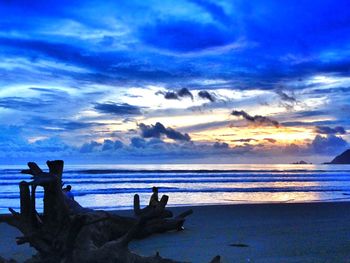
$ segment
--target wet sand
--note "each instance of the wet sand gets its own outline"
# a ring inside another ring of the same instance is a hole
[[[335,203],[274,204],[228,205],[193,207],[194,213],[186,219],[184,231],[155,235],[144,240],[135,240],[129,246],[131,250],[144,255],[151,255],[159,251],[161,256],[192,262],[209,262],[211,258],[218,254],[222,256],[222,262],[350,262],[350,202],[339,202]],[[34,252],[29,246],[16,246],[15,237],[21,235],[17,230],[1,222],[0,227],[0,255],[6,258],[13,258],[22,261]],[[187,209],[189,207],[172,208],[175,214]],[[116,213],[123,215],[131,214],[130,210]]]

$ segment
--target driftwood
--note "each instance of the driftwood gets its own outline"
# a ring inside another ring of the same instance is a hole
[[[12,259],[8,260],[7,260],[0,256],[0,263],[18,263],[16,261]]]
[[[38,165],[32,162],[28,163],[29,169],[21,172],[32,175],[32,182],[23,181],[19,183],[20,195],[20,213],[8,208],[13,217],[7,217],[6,222],[20,230],[24,236],[15,238],[18,245],[28,243],[37,250],[38,254],[26,262],[45,262],[49,263],[64,262],[99,262],[168,263],[177,261],[165,259],[157,255],[150,257],[142,257],[129,251],[128,244],[133,238],[143,238],[155,233],[160,233],[172,230],[181,230],[186,216],[192,213],[191,209],[173,218],[171,212],[165,209],[168,200],[168,196],[163,196],[158,207],[147,207],[141,210],[138,195],[134,197],[134,209],[135,217],[124,217],[111,213],[83,208],[75,201],[69,198],[62,190],[62,183],[63,161],[48,161],[49,172],[43,172]],[[43,214],[36,212],[35,195],[37,187],[44,187],[44,201]],[[220,258],[216,257],[212,262],[220,262]]]

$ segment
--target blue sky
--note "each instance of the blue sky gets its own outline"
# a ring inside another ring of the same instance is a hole
[[[347,1],[207,1],[201,0],[171,1],[1,1],[0,8],[0,162],[5,163],[62,158],[72,162],[143,163],[172,162],[273,163],[290,162],[302,159],[314,162],[326,161],[349,147],[350,67],[350,12]]]

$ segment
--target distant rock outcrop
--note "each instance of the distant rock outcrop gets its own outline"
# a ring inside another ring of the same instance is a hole
[[[350,164],[350,149],[349,149],[345,151],[341,154],[335,157],[329,164]]]
[[[311,164],[313,163],[309,163],[303,160],[300,161],[291,163],[294,164]]]

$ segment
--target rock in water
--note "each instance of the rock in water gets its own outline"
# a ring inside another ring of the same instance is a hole
[[[302,164],[300,165],[308,164],[312,164],[310,163],[309,163],[303,160],[300,161],[291,163],[294,164]]]

